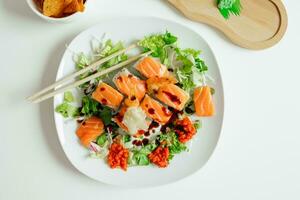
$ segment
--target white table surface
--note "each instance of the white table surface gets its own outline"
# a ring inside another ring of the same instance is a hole
[[[300,199],[300,63],[300,1],[285,0],[289,18],[289,26],[286,34],[282,41],[274,47],[263,51],[252,51],[240,48],[230,43],[221,33],[210,27],[187,20],[162,0],[95,0],[88,9],[86,17],[73,23],[61,25],[48,23],[40,19],[31,12],[23,0],[2,0],[0,6],[0,89],[1,93],[0,104],[1,143],[0,148],[0,200],[17,199],[43,200],[72,199],[145,199],[224,199],[233,200]],[[106,18],[128,16],[157,16],[183,23],[200,33],[213,48],[220,66],[225,86],[225,117],[223,130],[217,148],[208,163],[197,173],[176,183],[160,187],[143,189],[119,188],[105,185],[90,179],[79,173],[67,160],[58,141],[54,125],[52,103],[48,101],[38,105],[31,105],[23,99],[35,91],[53,82],[60,59],[67,43],[79,32]]]

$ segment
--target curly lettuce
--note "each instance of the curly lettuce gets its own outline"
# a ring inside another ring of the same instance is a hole
[[[72,93],[68,91],[69,92],[65,92],[64,95],[63,103],[57,106],[55,109],[56,112],[59,113],[65,118],[71,117],[71,118],[75,117],[79,115],[79,108],[71,104],[70,103],[74,101],[74,97]]]
[[[161,62],[164,63],[166,62],[167,56],[166,48],[167,46],[175,44],[177,41],[177,37],[171,34],[171,33],[167,31],[163,34],[157,34],[155,35],[147,36],[142,40],[138,42],[138,45],[143,48],[145,52],[150,51],[152,51],[151,56],[160,58]]]
[[[169,159],[170,161],[174,156],[176,154],[178,154],[182,152],[187,150],[187,148],[185,144],[181,143],[178,139],[178,137],[176,133],[172,131],[169,132],[165,134],[160,135],[160,137],[159,139],[161,143],[165,143],[169,149],[170,154]]]
[[[143,146],[141,149],[137,150],[137,149],[132,150],[132,154],[129,160],[129,164],[133,166],[134,165],[142,166],[149,165],[150,163],[150,159],[149,161],[148,155],[158,146],[154,143]]]
[[[184,49],[176,48],[175,50],[177,55],[176,60],[181,62],[181,65],[177,68],[176,69],[176,74],[180,84],[181,84],[182,88],[187,91],[191,91],[196,86],[194,78],[198,75],[207,71],[208,69],[204,61],[199,58],[201,51],[196,50],[188,48],[189,49]]]

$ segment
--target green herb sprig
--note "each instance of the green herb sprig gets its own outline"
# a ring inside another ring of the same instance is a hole
[[[229,19],[231,13],[237,16],[240,15],[242,8],[240,0],[217,0],[217,5],[220,12],[225,19]]]

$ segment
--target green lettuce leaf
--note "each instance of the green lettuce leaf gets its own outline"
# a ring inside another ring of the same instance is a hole
[[[72,93],[73,92],[68,91],[64,93],[64,101],[70,103],[74,101],[74,97]]]
[[[182,152],[187,150],[187,148],[185,144],[181,143],[178,139],[178,137],[176,133],[172,131],[169,132],[160,136],[160,140],[161,142],[165,142],[167,146],[169,149],[170,154],[169,159],[170,161],[174,156],[174,154],[178,154]]]
[[[141,166],[145,166],[150,164],[150,160],[149,160],[147,155],[142,153],[134,153],[133,157],[131,158],[134,160],[135,164]]]
[[[93,99],[89,96],[83,96],[82,101],[82,103],[81,114],[87,117],[93,116],[97,116],[101,118],[102,119],[105,126],[106,126],[112,123],[112,116],[113,110],[110,108],[106,106],[101,105],[100,103]]]
[[[107,141],[107,137],[106,133],[101,134],[99,137],[98,137],[96,141],[99,146],[102,147],[104,146]]]
[[[126,143],[131,141],[131,136],[129,135],[124,135],[123,138],[123,142]]]
[[[102,108],[99,114],[100,118],[102,119],[105,125],[106,126],[110,124],[112,119],[112,109],[108,107],[107,108],[106,106]]]
[[[80,70],[84,68],[89,65],[91,61],[90,60],[87,55],[83,54],[85,53],[80,53],[77,58],[76,63],[75,61],[76,67],[79,71]]]
[[[99,103],[93,99],[88,96],[83,96],[82,101],[82,106],[81,113],[86,116],[89,116],[98,115],[99,109],[100,111],[100,105],[101,107],[100,103]]]
[[[202,73],[208,70],[208,68],[204,62],[204,61],[199,58],[199,56],[201,52],[198,50],[192,49],[190,48],[186,49],[182,49],[176,48],[175,51],[177,55],[176,60],[181,62],[182,65],[178,68],[176,70],[176,74],[180,84],[183,89],[188,92],[192,90],[196,86],[194,81],[193,78],[194,73]]]
[[[152,51],[151,56],[160,58],[161,62],[163,62],[164,63],[167,58],[167,55],[165,47],[169,45],[171,45],[177,42],[177,37],[171,34],[171,33],[167,31],[163,34],[158,34],[145,37],[144,39],[138,42],[138,45],[143,48],[145,52],[150,51]]]
[[[204,61],[199,58],[196,58],[195,61],[195,66],[197,70],[201,73],[207,71],[208,69],[208,68]]]
[[[68,102],[63,102],[63,103],[57,106],[55,110],[55,111],[59,113],[65,118],[71,117],[75,117],[79,115],[79,109],[76,107],[67,103]]]
[[[197,121],[193,124],[196,129],[200,129],[202,126],[202,122],[201,121]]]
[[[72,93],[73,92],[67,91],[69,92],[65,92],[64,95],[63,103],[57,106],[55,109],[56,112],[61,114],[64,118],[73,117],[79,116],[79,108],[70,104],[70,103],[74,101],[74,97]]]
[[[142,166],[151,164],[150,163],[150,159],[149,161],[148,155],[158,146],[154,143],[143,146],[140,150],[133,150],[132,152],[133,154],[130,160],[129,161],[130,165],[137,165]]]

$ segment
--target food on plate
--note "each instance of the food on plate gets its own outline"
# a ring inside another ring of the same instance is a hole
[[[127,162],[129,155],[129,151],[120,144],[118,143],[114,143],[110,146],[109,150],[108,159],[108,163],[111,168],[115,168],[119,167],[124,170],[127,170]]]
[[[58,18],[65,17],[74,13],[79,12],[83,12],[85,8],[84,3],[86,2],[83,0],[35,0],[37,7],[45,16]]]
[[[79,86],[78,90],[80,94],[75,97],[70,91],[65,93],[61,104],[56,107],[56,111],[66,118],[72,118],[78,121],[78,128],[76,132],[80,143],[89,150],[91,158],[104,159],[111,168],[119,168],[126,171],[130,167],[151,165],[166,169],[175,155],[190,150],[188,146],[201,128],[201,117],[213,115],[215,111],[213,103],[213,97],[214,89],[208,85],[211,79],[206,74],[208,68],[200,56],[200,51],[192,49],[180,49],[177,43],[177,37],[168,32],[147,36],[137,43],[142,51],[151,51],[150,55],[133,64],[114,73],[104,75]],[[93,44],[92,55],[81,53],[76,56],[76,69],[80,70],[99,60],[125,48],[121,42],[114,43],[109,40],[100,44]],[[88,71],[79,78],[82,79],[98,71],[107,69],[128,59],[128,55],[124,53],[102,64],[95,70]]]
[[[128,127],[126,127],[126,126],[123,122],[124,116],[126,112],[128,107],[124,105],[123,105],[119,111],[114,117],[113,120],[119,127],[128,132]]]
[[[109,85],[103,82],[101,82],[96,89],[92,94],[92,98],[99,102],[100,103],[109,107],[114,108],[112,109],[117,109],[120,105],[123,99],[123,95],[120,93],[115,89]]]
[[[144,111],[147,115],[147,116],[151,118],[155,121],[163,125],[167,123],[172,115],[172,112],[167,108],[157,101],[150,97],[151,96],[146,95],[141,104],[141,106]]]
[[[150,161],[154,164],[161,168],[164,168],[168,166],[169,150],[169,149],[170,148],[166,147],[159,146],[152,152],[148,155]]]
[[[114,78],[114,82],[119,91],[125,95],[133,99],[137,98],[140,102],[146,93],[146,84],[144,80],[142,80],[135,76],[126,69],[122,69]]]
[[[204,86],[200,87],[197,87],[194,91],[194,100],[196,115],[199,116],[210,116],[214,115],[215,110],[211,92],[211,88],[208,86]]]
[[[196,133],[196,129],[193,124],[190,118],[186,117],[181,120],[178,119],[175,123],[175,127],[174,128],[175,132],[178,136],[178,140],[183,143],[185,143],[192,139],[192,138]]]
[[[92,141],[93,141],[104,132],[104,126],[103,121],[99,118],[94,116],[92,117],[91,117],[82,122],[78,129],[76,133],[81,142],[84,146],[88,147]]]
[[[135,96],[136,95],[132,95],[128,97],[124,100],[124,104],[129,107],[134,106],[139,106],[140,102],[139,101]]]
[[[137,65],[136,69],[144,76],[147,78],[155,77],[164,77],[168,76],[168,71],[166,66],[162,64],[158,61],[157,62],[154,58],[148,57],[146,57],[142,59],[141,60]]]
[[[147,88],[147,92],[150,94],[157,94],[158,91],[160,87],[169,84],[176,84],[178,82],[174,76],[164,77],[159,77],[155,76],[150,78],[146,80]]]
[[[180,111],[182,110],[189,99],[190,97],[188,93],[179,87],[173,84],[167,84],[160,87],[156,95],[157,98],[162,102],[166,104],[171,107]]]
[[[128,107],[124,105],[123,105],[119,112],[113,119],[116,124],[130,135],[138,135],[142,132],[143,133],[148,130],[149,124],[150,126],[151,121],[146,115],[144,111],[139,107]]]
[[[131,135],[135,135],[140,133],[141,132],[146,132],[148,129],[151,122],[152,121],[148,119],[145,113],[142,109],[141,107],[128,107],[125,112],[123,118],[122,122],[128,129],[128,134]]]

